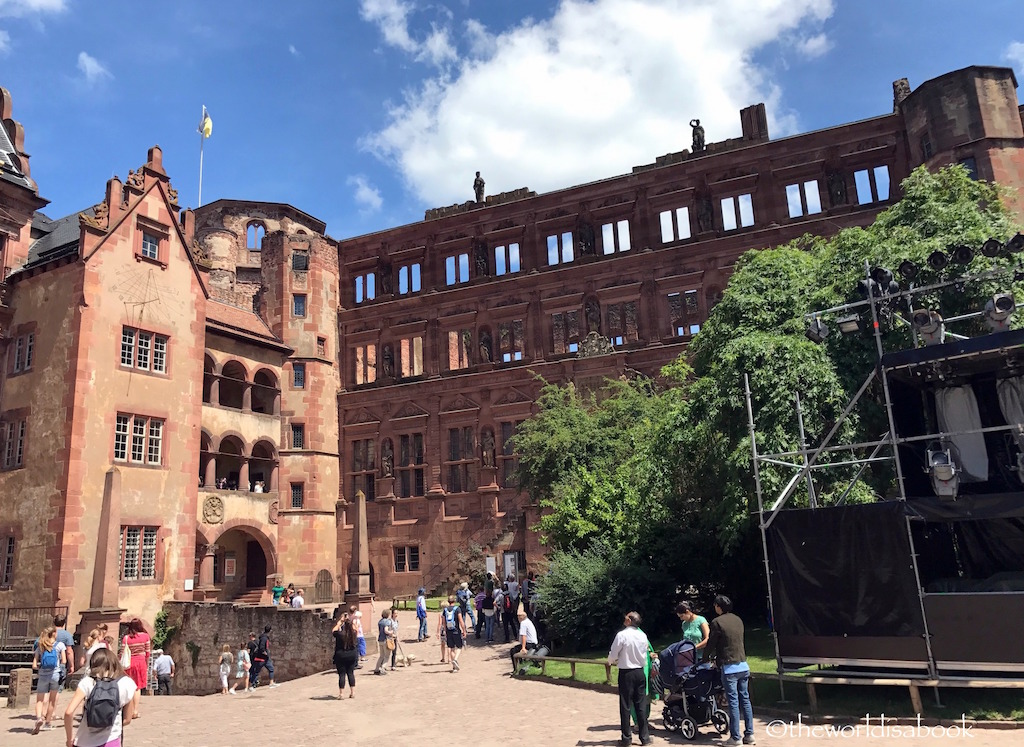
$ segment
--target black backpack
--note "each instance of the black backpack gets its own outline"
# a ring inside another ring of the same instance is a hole
[[[121,711],[120,695],[117,680],[111,679],[96,679],[92,691],[86,701],[84,709],[84,717],[88,727],[96,729],[107,729],[114,725],[117,715]]]

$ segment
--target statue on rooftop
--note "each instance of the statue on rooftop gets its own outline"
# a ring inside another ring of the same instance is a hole
[[[704,129],[701,125],[699,119],[692,119],[689,124],[692,128],[692,138],[693,136],[691,152],[694,153],[699,153],[705,150],[705,133]]]
[[[485,182],[479,171],[477,171],[473,186],[475,197],[477,203],[484,203],[484,198]]]

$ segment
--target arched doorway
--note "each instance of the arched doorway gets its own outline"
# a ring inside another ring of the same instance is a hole
[[[234,526],[224,530],[208,544],[197,545],[197,565],[200,569],[197,574],[201,584],[207,579],[212,579],[212,586],[216,589],[215,598],[221,601],[238,600],[250,590],[262,590],[268,587],[268,578],[276,573],[277,567],[276,553],[269,538],[259,529],[246,526]],[[209,568],[205,579],[201,569],[204,564]],[[258,593],[251,603],[259,603]]]

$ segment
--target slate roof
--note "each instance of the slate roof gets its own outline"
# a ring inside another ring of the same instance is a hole
[[[62,257],[77,253],[80,233],[79,213],[83,212],[89,216],[93,216],[93,208],[87,210],[75,212],[62,218],[51,220],[38,213],[33,222],[33,228],[38,231],[47,231],[29,246],[28,258],[25,268],[29,268]]]
[[[261,317],[254,313],[210,298],[207,302],[206,322],[216,327],[226,328],[231,331],[243,333],[247,336],[274,343],[278,346],[283,346],[281,339],[274,334]]]
[[[34,191],[34,189],[29,179],[28,180],[16,165],[12,155],[16,153],[14,146],[7,132],[5,127],[0,124],[0,179],[16,184]]]

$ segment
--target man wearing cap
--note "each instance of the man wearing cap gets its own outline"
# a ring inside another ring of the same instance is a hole
[[[469,620],[469,628],[476,628],[476,621],[473,608],[474,606],[471,602],[473,596],[469,588],[468,582],[462,582],[459,590],[457,591],[456,596],[463,618]]]
[[[167,654],[161,649],[153,650],[151,655],[154,657],[153,670],[156,676],[158,684],[156,694],[161,695],[161,694],[172,695],[172,682],[175,672],[175,665],[171,656]]]

